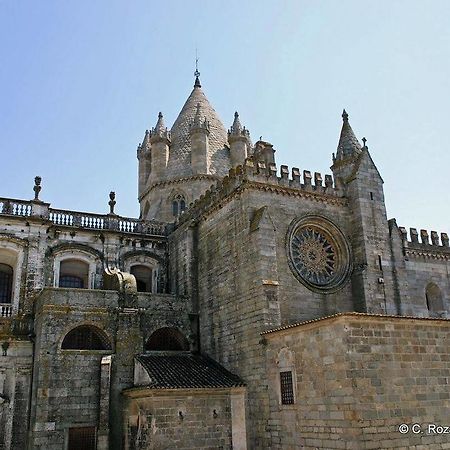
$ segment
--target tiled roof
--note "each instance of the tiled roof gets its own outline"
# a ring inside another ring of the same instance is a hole
[[[192,174],[190,163],[191,143],[189,131],[197,110],[197,104],[200,104],[200,110],[202,121],[205,117],[210,124],[209,145],[209,153],[210,163],[209,173],[223,176],[227,175],[230,166],[229,151],[226,147],[228,140],[227,133],[218,115],[199,86],[194,88],[183,107],[172,127],[171,132],[172,141],[167,169],[168,174],[168,178],[178,178],[182,176],[188,176]]]
[[[212,359],[201,355],[188,352],[168,352],[156,351],[138,355],[136,358],[142,365],[147,372],[151,380],[149,387],[156,389],[195,388],[227,388],[244,386],[243,381],[237,376],[233,374]]]

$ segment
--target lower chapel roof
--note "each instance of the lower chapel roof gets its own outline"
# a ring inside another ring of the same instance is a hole
[[[233,374],[216,362],[208,357],[193,353],[181,351],[177,352],[171,351],[159,351],[157,352],[151,352],[139,355],[136,358],[142,365],[148,374],[151,380],[149,387],[156,389],[210,388],[228,388],[244,386],[244,382],[236,375]]]

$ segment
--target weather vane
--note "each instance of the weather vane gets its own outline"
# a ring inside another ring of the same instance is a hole
[[[200,72],[198,70],[198,62],[199,60],[197,52],[197,47],[196,49],[196,62],[195,60],[196,69],[194,73],[194,75],[197,79],[200,75]]]

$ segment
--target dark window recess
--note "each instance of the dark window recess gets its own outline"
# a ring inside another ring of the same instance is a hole
[[[12,299],[12,292],[13,272],[13,268],[8,265],[0,263],[0,303],[11,303]]]
[[[96,450],[96,427],[80,427],[78,428],[69,428],[69,437],[68,450]]]
[[[381,255],[378,255],[378,263],[380,271],[383,271],[382,264],[382,260]]]
[[[80,277],[69,275],[61,275],[59,279],[59,287],[70,288],[84,288],[84,285],[83,281]]]
[[[370,192],[370,199],[373,200],[374,200],[373,192]]]
[[[183,213],[186,208],[186,204],[185,200],[182,195],[177,195],[174,199],[172,203],[172,209],[173,215],[174,217],[178,217],[181,213]]]
[[[79,350],[110,350],[111,347],[106,336],[97,328],[90,326],[79,326],[68,333],[64,339],[61,347],[62,349]]]
[[[294,404],[294,397],[293,386],[292,371],[285,371],[280,373],[280,377],[281,399],[281,403],[286,405],[290,404]]]
[[[151,335],[146,344],[145,350],[154,351],[162,351],[169,350],[184,351],[189,350],[189,344],[186,338],[181,332],[174,328],[165,327],[167,328],[162,328],[156,331]]]

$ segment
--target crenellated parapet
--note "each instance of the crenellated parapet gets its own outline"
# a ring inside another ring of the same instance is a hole
[[[439,233],[435,231],[430,231],[422,229],[410,228],[408,235],[408,230],[404,227],[398,227],[401,236],[404,252],[409,255],[426,257],[436,259],[450,259],[450,250],[448,233]]]
[[[244,164],[230,170],[228,175],[214,185],[197,200],[189,205],[188,209],[179,217],[179,223],[196,219],[211,211],[223,206],[226,202],[246,189],[252,189],[276,193],[284,195],[308,198],[313,201],[342,205],[347,204],[343,189],[335,185],[333,177],[328,174],[324,176],[317,172],[312,173],[306,169],[302,171],[298,168],[289,169],[287,165],[282,165],[279,171],[275,163],[268,164],[264,161],[255,161],[253,157],[245,159]]]

